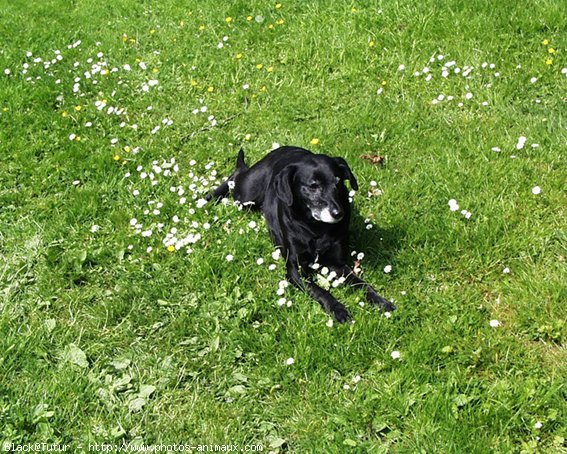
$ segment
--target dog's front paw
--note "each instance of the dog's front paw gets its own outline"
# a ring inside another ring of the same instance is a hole
[[[373,291],[369,291],[367,295],[367,299],[369,303],[377,306],[381,309],[385,311],[390,312],[396,310],[396,306],[391,302],[386,299],[377,293]]]
[[[335,318],[337,322],[341,323],[345,323],[351,319],[351,316],[347,309],[341,304],[336,305],[338,306],[333,307],[332,312],[333,317]]]

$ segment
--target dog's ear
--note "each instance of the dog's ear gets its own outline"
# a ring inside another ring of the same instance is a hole
[[[340,157],[333,158],[338,166],[341,172],[339,176],[344,180],[348,179],[353,190],[358,190],[358,183],[346,161]]]
[[[277,197],[288,206],[291,206],[293,203],[293,198],[292,181],[296,171],[296,167],[292,165],[288,165],[277,174],[274,178],[274,182],[273,182]]]

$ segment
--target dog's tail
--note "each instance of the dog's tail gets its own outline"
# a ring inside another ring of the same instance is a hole
[[[241,148],[238,154],[236,163],[236,167],[235,171],[231,174],[229,178],[213,191],[207,194],[204,198],[208,201],[215,199],[219,199],[228,195],[230,191],[232,185],[234,188],[234,180],[236,176],[243,172],[247,171],[249,168],[245,162],[244,150]]]

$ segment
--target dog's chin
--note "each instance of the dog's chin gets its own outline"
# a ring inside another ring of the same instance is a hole
[[[321,222],[331,224],[335,224],[340,222],[343,218],[343,216],[339,217],[341,218],[336,218],[331,215],[329,210],[325,208],[326,209],[324,209],[320,211],[316,211],[312,210],[311,213],[313,218],[318,221]]]

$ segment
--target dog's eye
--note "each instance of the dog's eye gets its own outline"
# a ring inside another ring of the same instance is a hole
[[[307,186],[311,189],[314,190],[319,188],[319,183],[317,182],[312,182]]]

